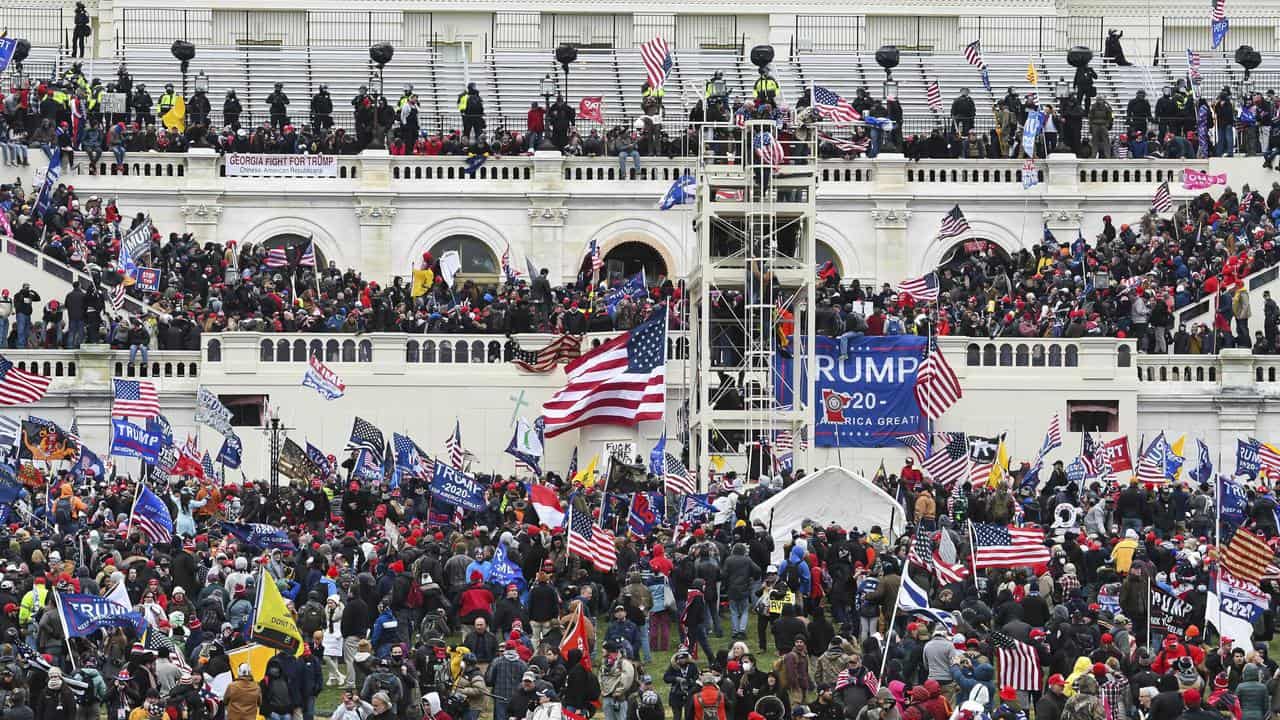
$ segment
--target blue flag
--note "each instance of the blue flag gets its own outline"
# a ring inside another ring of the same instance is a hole
[[[107,598],[88,594],[60,593],[55,591],[55,597],[63,625],[69,637],[85,637],[90,636],[103,629],[115,628],[132,629],[135,634],[141,634],[145,627],[146,622],[141,612],[131,610]]]
[[[709,500],[706,493],[700,494],[685,494],[678,521],[682,522],[698,523],[713,515],[715,511]]]
[[[988,67],[984,64],[981,70],[981,77],[984,87],[988,92],[992,92],[992,87]]]
[[[444,502],[475,512],[485,510],[484,487],[465,472],[453,468],[442,462],[436,462],[430,490],[433,496]]]
[[[35,217],[43,219],[50,209],[53,193],[58,184],[61,172],[61,147],[55,147],[51,156],[46,174],[33,211]]]
[[[1248,508],[1249,502],[1244,488],[1224,476],[1218,476],[1218,488],[1221,518],[1225,522],[1235,525],[1242,524],[1248,515]]]
[[[0,38],[0,72],[3,72],[9,65],[16,51],[18,40],[15,38]]]
[[[1243,439],[1237,439],[1236,475],[1246,475],[1251,478],[1255,478],[1260,471],[1259,448],[1258,441],[1252,437],[1247,440]]]
[[[232,469],[237,469],[241,467],[242,446],[242,442],[238,436],[233,433],[225,437],[217,457],[218,462]]]
[[[17,501],[23,493],[24,489],[17,479],[16,472],[16,468],[12,465],[5,463],[0,465],[0,504],[11,504]]]
[[[1197,483],[1208,483],[1212,477],[1213,469],[1209,449],[1205,443],[1201,440],[1197,439],[1197,453],[1198,457],[1196,465],[1188,474],[1191,480]]]
[[[318,448],[313,445],[308,441],[306,444],[306,455],[316,466],[321,472],[326,477],[333,473],[334,468],[328,457]]]
[[[640,273],[634,275],[621,285],[608,291],[605,298],[608,313],[612,318],[616,313],[617,307],[624,297],[629,297],[635,302],[640,302],[649,297],[643,268]]]
[[[96,454],[87,447],[82,445],[77,459],[72,468],[73,474],[82,481],[105,478],[106,473],[104,464]]]
[[[523,591],[526,584],[523,574],[519,567],[509,559],[509,553],[506,543],[500,543],[493,557],[490,578],[491,582],[504,586],[508,584],[516,584],[519,590]]]
[[[696,178],[690,174],[684,174],[674,181],[660,202],[659,210],[667,210],[677,205],[696,202]]]
[[[1212,36],[1212,48],[1216,49],[1222,44],[1229,29],[1229,21],[1224,17],[1222,20],[1213,22],[1211,26]]]
[[[1023,131],[1022,144],[1024,152],[1028,158],[1035,158],[1035,145],[1037,137],[1040,133],[1044,125],[1045,113],[1038,111],[1028,111]]]
[[[171,540],[174,527],[172,519],[167,506],[148,488],[143,486],[132,509],[131,522],[140,530],[155,544],[164,543]]]
[[[146,419],[146,427],[149,432],[159,435],[162,439],[162,445],[167,446],[173,445],[173,433],[171,423],[162,415],[157,415]]]
[[[284,530],[262,523],[245,523],[241,524],[224,522],[220,524],[224,531],[232,535],[241,543],[260,549],[270,549],[293,550],[297,549]]]
[[[138,458],[147,463],[154,464],[158,459],[161,441],[161,436],[131,423],[124,419],[118,418],[112,420],[112,441],[110,451],[111,456]]]
[[[637,492],[632,495],[627,523],[628,531],[638,537],[649,537],[663,517],[665,501],[663,494],[658,492]]]
[[[649,462],[649,469],[651,473],[660,478],[665,475],[665,456],[667,440],[665,429],[660,439],[651,452]]]

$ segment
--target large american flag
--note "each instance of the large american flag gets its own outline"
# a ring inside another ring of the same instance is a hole
[[[570,553],[576,554],[590,561],[593,567],[602,572],[607,572],[615,568],[617,560],[613,534],[604,528],[595,526],[589,513],[583,513],[571,508],[568,526],[568,540],[567,547]]]
[[[1038,691],[1042,690],[1042,680],[1041,667],[1037,653],[1034,647],[1000,631],[993,631],[990,638],[992,644],[996,649],[998,672],[997,684],[1002,687],[1007,686],[1017,690]]]
[[[276,247],[268,250],[267,254],[264,260],[264,267],[272,269],[287,268],[289,264],[288,254],[286,249],[282,247]]]
[[[930,419],[936,419],[943,414],[963,396],[958,378],[938,347],[935,339],[931,339],[929,352],[917,371],[914,392],[921,411]]]
[[[922,462],[928,457],[931,451],[932,439],[930,433],[918,432],[909,435],[898,437],[898,441],[908,448],[915,456],[918,462]]]
[[[930,272],[920,277],[905,280],[898,285],[898,292],[908,294],[917,301],[926,302],[936,301],[939,297],[939,282],[935,272]]]
[[[1258,458],[1260,469],[1265,470],[1267,474],[1268,478],[1274,478],[1280,475],[1280,452],[1274,444],[1258,441]]]
[[[697,486],[696,476],[685,465],[679,458],[670,453],[664,453],[664,488],[666,493],[679,495],[692,494],[696,492]]]
[[[1042,456],[1062,445],[1062,438],[1061,431],[1060,416],[1056,413],[1052,415],[1040,453]]]
[[[445,441],[446,452],[448,456],[451,467],[457,470],[462,470],[465,456],[465,452],[462,445],[460,433],[460,420],[455,420],[455,429]]]
[[[1201,79],[1200,66],[1201,68],[1201,57],[1199,53],[1187,48],[1187,56],[1188,74],[1192,82],[1198,84]]]
[[[649,320],[609,341],[565,366],[568,383],[543,405],[543,415],[546,419],[546,437],[553,437],[576,428],[593,425],[612,425],[633,426],[644,420],[658,420],[664,416],[666,396],[665,369],[666,313],[659,309]]]
[[[1265,541],[1256,535],[1249,529],[1242,528],[1237,530],[1222,552],[1222,564],[1235,577],[1257,584],[1260,582],[1269,565],[1275,560],[1275,553]]]
[[[953,208],[941,221],[940,228],[937,237],[938,240],[942,240],[963,235],[970,231],[970,227],[963,213],[957,204]]]
[[[317,263],[314,239],[307,244],[306,248],[299,257],[298,265],[305,267],[316,267]]]
[[[941,112],[942,108],[942,99],[939,85],[936,80],[931,80],[926,87],[926,99],[930,110],[935,113]]]
[[[647,79],[650,86],[655,89],[663,86],[673,64],[673,56],[665,39],[661,37],[656,37],[641,45],[641,58],[646,71]]]
[[[127,380],[115,378],[113,382],[114,397],[111,416],[124,418],[133,417],[152,418],[160,415],[160,406],[157,392],[154,385],[148,381]]]
[[[935,483],[950,487],[968,478],[968,447],[965,433],[959,432],[939,433],[940,444],[935,444],[933,453],[922,461],[922,468]]]
[[[1044,533],[1041,529],[1026,527],[1016,527],[984,523],[972,523],[974,542],[973,556],[975,567],[1015,568],[1046,563],[1051,559],[1050,551],[1044,544]]]
[[[0,355],[0,406],[9,406],[27,404],[38,402],[45,396],[53,379],[19,369],[12,361]]]
[[[517,343],[513,351],[512,362],[515,366],[525,371],[542,373],[551,371],[562,361],[573,360],[581,355],[581,339],[567,334],[562,334],[544,347],[536,351],[524,350]]]
[[[785,161],[785,152],[781,142],[772,133],[764,132],[756,135],[753,143],[756,157],[765,165],[775,167]]]
[[[865,153],[868,149],[870,145],[870,137],[865,137],[854,139],[841,139],[827,134],[819,133],[819,140],[823,142],[829,143],[842,152],[847,153]]]
[[[848,123],[862,120],[861,113],[846,100],[836,93],[824,87],[814,85],[812,95],[813,105],[816,111],[826,119],[838,123]]]
[[[1225,0],[1213,0],[1211,18],[1212,22],[1219,22],[1225,19]]]
[[[1167,181],[1161,183],[1157,188],[1153,196],[1152,205],[1152,210],[1157,213],[1161,213],[1170,212],[1173,208],[1173,204],[1170,189]]]

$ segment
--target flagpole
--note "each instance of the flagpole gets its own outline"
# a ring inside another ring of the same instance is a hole
[[[139,500],[142,487],[141,478],[138,482],[134,499],[130,507],[130,512],[127,523],[126,532],[124,537],[126,542],[131,533],[133,515],[138,501]]]
[[[879,677],[883,677],[889,654],[888,649],[894,630],[894,626],[900,602],[900,598],[905,580],[909,577],[910,559],[908,558],[905,563],[903,571],[897,591],[894,604],[886,630],[885,640],[881,649],[882,657],[882,662],[879,674]]]
[[[972,520],[968,520],[968,524],[970,544],[970,554],[972,573],[976,590],[980,592],[978,584],[978,571],[976,563],[976,534]]]
[[[68,651],[68,658],[71,663],[73,672],[77,671],[69,630],[66,624],[66,616],[62,604],[61,594],[55,589],[53,593],[60,621],[62,625],[64,637]]]

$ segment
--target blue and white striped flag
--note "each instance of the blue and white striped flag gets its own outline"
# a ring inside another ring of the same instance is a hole
[[[312,356],[309,361],[309,365],[302,381],[302,386],[314,389],[323,397],[328,400],[340,398],[345,394],[345,384],[339,376],[325,365],[317,356]]]

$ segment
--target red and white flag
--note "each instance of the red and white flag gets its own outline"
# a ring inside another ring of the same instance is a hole
[[[577,115],[579,119],[589,120],[603,123],[603,101],[601,96],[594,96],[581,98]]]

